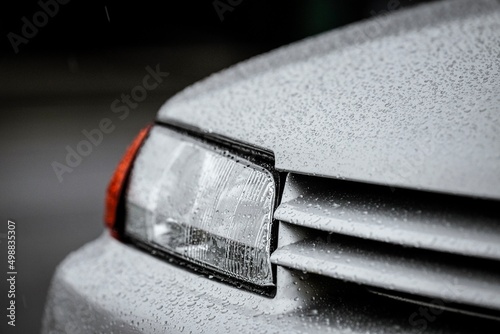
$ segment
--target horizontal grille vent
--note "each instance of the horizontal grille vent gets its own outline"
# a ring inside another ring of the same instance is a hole
[[[434,298],[450,303],[493,310],[495,316],[500,309],[500,222],[499,203],[488,201],[375,186],[355,184],[349,182],[290,174],[287,179],[283,201],[275,213],[275,218],[303,231],[287,241],[280,241],[278,248],[272,255],[272,261],[277,265],[378,288],[397,294],[413,295],[417,297]]]
[[[425,256],[412,250],[404,249],[394,249],[357,240],[347,242],[341,238],[332,238],[329,242],[317,241],[304,241],[285,246],[277,250],[272,256],[273,263],[294,269],[367,285],[412,294],[480,307],[486,307],[500,310],[500,273],[486,270],[476,266],[470,266],[466,267],[455,259],[444,257],[437,259],[429,255]]]

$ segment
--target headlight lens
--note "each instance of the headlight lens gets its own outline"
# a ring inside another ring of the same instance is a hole
[[[153,247],[211,270],[260,286],[274,286],[270,260],[271,244],[271,228],[276,189],[274,177],[268,170],[253,162],[238,157],[229,152],[163,127],[154,127],[139,153],[134,164],[126,197],[126,210],[125,231],[127,235],[140,240]]]

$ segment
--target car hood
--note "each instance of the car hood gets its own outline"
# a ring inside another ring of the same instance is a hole
[[[500,199],[500,2],[484,0],[480,1],[449,1],[420,6],[342,28],[284,47],[242,63],[212,76],[186,89],[165,103],[158,113],[158,120],[181,125],[223,136],[274,152],[277,169],[286,171],[401,187],[495,199]]]

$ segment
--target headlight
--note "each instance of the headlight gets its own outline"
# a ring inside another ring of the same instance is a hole
[[[170,254],[211,271],[262,287],[273,286],[273,273],[270,260],[272,218],[276,195],[276,182],[273,174],[256,161],[241,158],[229,150],[157,125],[151,131],[135,159],[125,196],[125,235],[157,250]]]

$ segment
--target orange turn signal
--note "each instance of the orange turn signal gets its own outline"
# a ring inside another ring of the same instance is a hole
[[[119,237],[119,229],[118,222],[120,214],[120,204],[124,200],[122,199],[126,181],[130,172],[131,167],[138,151],[148,134],[152,126],[153,125],[149,125],[142,129],[127,149],[123,157],[115,170],[107,189],[105,213],[105,223],[114,237]]]

